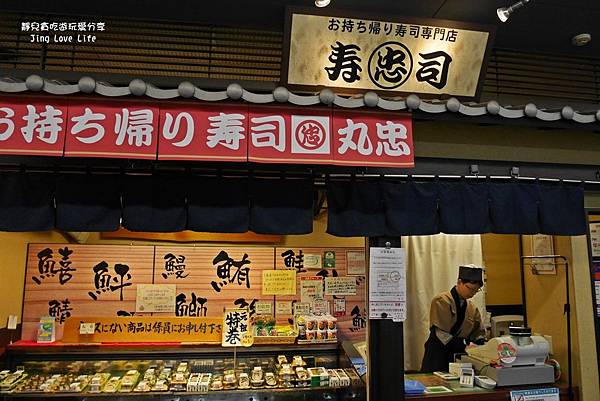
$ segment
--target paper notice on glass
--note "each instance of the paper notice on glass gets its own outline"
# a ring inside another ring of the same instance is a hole
[[[300,294],[302,303],[311,303],[316,299],[320,299],[324,298],[323,277],[319,276],[304,276],[306,277],[301,277],[300,282],[301,289]]]
[[[325,277],[325,295],[343,296],[350,295],[356,295],[356,277]]]
[[[137,284],[136,303],[136,312],[165,312],[174,313],[175,311],[176,293],[176,284]]]
[[[590,234],[590,238],[592,253],[592,257],[596,257],[600,256],[600,223],[590,223],[589,226]]]
[[[370,265],[369,302],[406,302],[406,297],[405,257],[405,251],[401,248],[370,248]]]

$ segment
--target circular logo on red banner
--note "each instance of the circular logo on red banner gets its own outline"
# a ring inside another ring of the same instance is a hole
[[[326,131],[321,122],[314,120],[306,120],[296,126],[295,135],[297,144],[301,147],[307,150],[314,150],[322,147],[326,139]]]

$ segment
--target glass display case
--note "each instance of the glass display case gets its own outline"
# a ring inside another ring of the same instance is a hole
[[[78,400],[89,399],[138,399],[195,401],[226,400],[263,401],[294,400],[366,400],[364,383],[352,365],[344,350],[336,344],[325,344],[316,347],[292,346],[258,346],[233,350],[218,347],[196,346],[61,346],[18,346],[10,348],[7,353],[10,371],[0,374],[0,386],[3,400],[43,398]]]

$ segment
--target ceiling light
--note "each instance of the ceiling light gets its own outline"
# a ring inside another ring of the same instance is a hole
[[[522,7],[531,1],[532,0],[522,0],[508,7],[497,8],[497,15],[501,22],[506,22],[514,11]]]
[[[591,38],[591,34],[587,33],[582,33],[577,35],[572,38],[572,44],[575,46],[584,46],[591,42],[592,36]]]
[[[315,0],[315,6],[320,7],[325,7],[329,5],[331,0]]]

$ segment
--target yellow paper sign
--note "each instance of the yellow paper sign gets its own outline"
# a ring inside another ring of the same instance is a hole
[[[262,295],[296,295],[296,270],[263,270]]]

